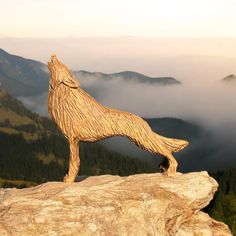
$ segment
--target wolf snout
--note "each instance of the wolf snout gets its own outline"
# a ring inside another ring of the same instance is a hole
[[[54,52],[51,56],[51,62],[55,62],[57,59],[57,57],[55,53]]]

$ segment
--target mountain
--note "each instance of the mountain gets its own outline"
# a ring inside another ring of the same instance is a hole
[[[21,102],[13,97],[7,92],[4,90],[0,89],[0,131],[5,133],[12,134],[21,134],[27,139],[35,139],[34,135],[41,135],[42,133],[46,133],[56,129],[53,125],[51,125],[48,119],[41,117],[27,109]]]
[[[222,82],[233,83],[235,83],[236,81],[236,75],[232,74],[229,75],[222,79]]]
[[[171,118],[165,117],[167,118],[147,118],[145,119],[155,132],[159,133],[165,136],[174,137],[172,138],[186,139],[192,142],[201,136],[203,131],[201,127],[192,123],[176,118]]]
[[[2,49],[0,49],[0,88],[4,89],[14,96],[35,96],[39,95],[48,91],[48,85],[49,75],[48,70],[46,65],[40,62],[33,60],[10,54]],[[165,85],[180,84],[180,82],[175,79],[171,77],[149,77],[139,73],[130,71],[118,72],[120,73],[107,74],[95,72],[95,73],[84,71],[75,71],[76,77],[80,80],[85,80],[89,77],[93,79],[108,80],[113,80],[122,79],[128,82],[143,83],[148,83],[152,84]]]
[[[37,61],[23,58],[19,56],[12,55],[1,49],[0,50],[0,87],[15,97],[19,98],[27,108],[42,115],[47,116],[47,101],[48,87],[49,73],[46,65]],[[140,87],[144,85],[151,87],[155,90],[158,86],[161,89],[164,85],[167,86],[178,85],[182,83],[171,77],[149,77],[139,73],[130,71],[118,72],[120,73],[107,74],[98,72],[78,71],[74,71],[75,75],[78,79],[83,89],[84,89],[103,104],[109,106],[113,105],[109,103],[111,99],[107,99],[110,95],[114,96],[122,96],[122,90],[125,94],[130,87],[138,92]],[[136,87],[133,87],[135,83]],[[123,89],[125,86],[126,90]],[[115,103],[114,107],[116,107]]]
[[[1,49],[0,50],[0,87],[8,91],[11,95],[16,96],[29,96],[36,95],[40,94],[48,89],[48,82],[49,76],[47,70],[46,65],[37,61],[20,57],[21,56],[12,55]]]
[[[104,80],[125,80],[126,82],[139,83],[144,83],[162,85],[168,85],[181,84],[181,82],[172,77],[151,77],[132,71],[126,71],[115,73],[107,74],[99,72],[91,72],[80,70],[82,71],[75,71],[75,74],[78,79],[83,78],[81,79],[86,78]]]

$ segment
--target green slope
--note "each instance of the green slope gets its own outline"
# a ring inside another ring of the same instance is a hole
[[[23,104],[3,90],[0,90],[0,179],[0,186],[9,187],[15,186],[22,187],[51,180],[62,180],[66,172],[68,163],[69,152],[68,143],[57,130],[54,124],[49,119],[41,117],[25,108]],[[127,175],[137,173],[152,172],[158,170],[144,161],[138,161],[123,155],[107,150],[103,147],[97,144],[88,144],[82,143],[80,147],[81,169],[80,174],[87,175],[112,174]]]
[[[0,89],[0,131],[10,134],[21,134],[27,139],[34,139],[41,135],[45,133],[50,133],[51,130],[56,130],[55,126],[46,118],[41,117],[27,109],[22,103],[13,97],[8,93],[4,90]]]

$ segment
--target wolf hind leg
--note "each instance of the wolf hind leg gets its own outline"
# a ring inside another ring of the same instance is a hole
[[[139,117],[135,115],[131,114],[123,114],[123,119],[124,123],[118,123],[120,124],[119,130],[126,136],[139,147],[144,150],[161,155],[167,158],[168,164],[164,171],[164,175],[173,176],[176,172],[178,164],[175,158],[172,154],[173,151],[178,151],[187,146],[188,142],[184,140],[173,139],[164,137],[152,131],[149,125],[146,121]]]
[[[160,167],[163,171],[163,175],[168,176],[174,176],[176,173],[178,164],[176,160],[172,154],[170,153],[171,154],[166,154],[165,157],[166,159],[165,159],[161,165],[160,163]],[[166,160],[167,160],[168,163],[166,163]]]
[[[134,142],[137,146],[144,150],[146,150],[153,153],[158,154],[166,158],[168,162],[164,167],[164,172],[163,174],[167,176],[172,176],[176,174],[178,164],[175,158],[172,153],[172,147],[163,142],[162,136],[160,136],[153,132],[147,132],[146,135],[145,135],[141,137],[133,134],[129,136],[129,139]]]

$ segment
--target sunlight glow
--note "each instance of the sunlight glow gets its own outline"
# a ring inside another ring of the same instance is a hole
[[[236,32],[235,28],[236,20],[236,0],[137,0],[122,0],[118,1],[106,0],[42,0],[38,1],[26,0],[10,0],[12,1],[1,0],[0,5],[3,10],[1,13],[0,32],[0,36],[33,37],[81,36],[119,36],[126,35],[152,37],[164,37],[168,36],[179,37],[236,37]]]

